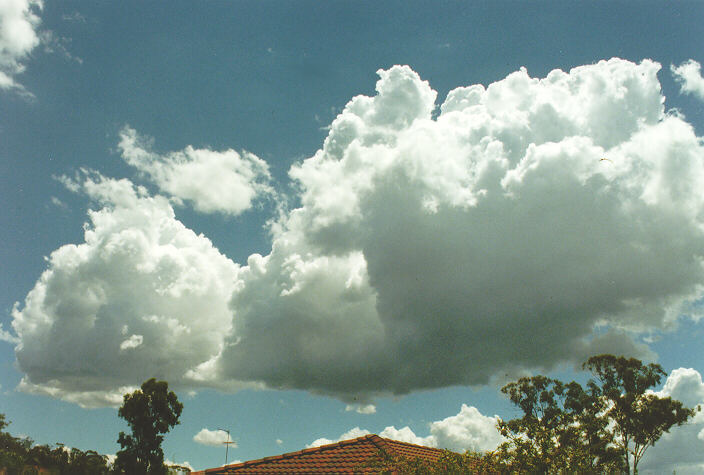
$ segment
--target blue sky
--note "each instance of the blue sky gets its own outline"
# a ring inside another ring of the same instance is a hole
[[[571,368],[594,351],[620,352],[659,361],[671,377],[664,390],[693,404],[704,401],[702,326],[704,179],[704,91],[701,74],[704,5],[698,2],[90,2],[13,0],[0,7],[0,115],[1,280],[0,405],[16,435],[113,454],[122,425],[111,402],[152,375],[169,380],[185,405],[181,424],[167,436],[166,457],[201,469],[223,464],[225,450],[193,441],[202,430],[229,429],[237,443],[229,459],[246,460],[300,449],[319,440],[368,432],[457,449],[489,449],[496,440],[491,417],[516,415],[497,390],[505,380],[535,371],[580,378]],[[643,462],[653,471],[701,472],[704,419],[668,436]],[[666,460],[678,446],[690,456]]]

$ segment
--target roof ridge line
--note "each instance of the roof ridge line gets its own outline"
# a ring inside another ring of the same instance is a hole
[[[370,434],[365,436],[368,440],[374,444],[377,448],[385,452],[389,455],[399,456],[389,443],[388,444],[386,439],[379,436],[375,434]]]
[[[434,447],[426,446],[398,440],[394,439],[386,438],[379,437],[379,438],[387,443],[402,444],[407,446],[416,447],[424,449],[438,450],[441,451],[446,450],[450,450],[448,449],[442,449],[438,447]]]
[[[245,467],[264,463],[276,459],[285,459],[300,455],[317,451],[321,451],[352,444],[357,442],[361,442],[365,440],[369,440],[375,445],[380,448],[379,444],[373,438],[378,439],[384,445],[388,447],[383,450],[389,450],[390,448],[384,441],[384,439],[375,434],[369,434],[352,439],[346,439],[331,443],[313,447],[309,447],[296,451],[289,452],[282,454],[264,457],[246,461],[235,464],[230,464],[210,469],[206,469],[206,472],[217,471],[225,469]]]

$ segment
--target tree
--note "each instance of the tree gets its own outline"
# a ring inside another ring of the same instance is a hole
[[[507,421],[499,420],[497,427],[507,441],[498,448],[495,455],[504,470],[525,472],[581,472],[614,471],[620,468],[615,460],[617,455],[608,446],[609,434],[606,422],[598,416],[600,409],[599,401],[593,398],[576,382],[566,383],[540,375],[520,379],[503,387],[502,391],[523,413],[522,417]]]
[[[563,383],[543,376],[536,376],[529,378],[522,378],[503,387],[501,391],[508,396],[512,403],[523,411],[523,417],[507,421],[499,420],[497,427],[502,435],[509,440],[498,449],[502,459],[514,469],[538,472],[547,472],[555,463],[561,448],[559,441],[560,435],[564,428],[566,421],[561,401],[564,395]]]
[[[110,472],[108,466],[107,457],[91,450],[84,452],[76,448],[68,449],[61,443],[57,443],[53,449],[48,445],[34,445],[32,440],[28,438],[17,438],[2,430],[10,423],[6,419],[4,414],[0,414],[0,468],[5,469],[9,475],[29,473],[37,473],[38,467],[54,475],[106,475]]]
[[[29,452],[32,447],[33,441],[28,438],[18,438],[14,437],[9,433],[2,430],[9,425],[10,421],[7,421],[5,414],[0,414],[0,467],[8,470],[10,474],[18,473],[22,470],[28,458]]]
[[[74,448],[70,450],[67,467],[67,471],[62,473],[81,475],[105,475],[109,473],[107,456],[99,454],[96,451],[90,450],[84,452],[78,449]]]
[[[165,434],[173,427],[178,424],[183,405],[179,402],[175,393],[168,391],[168,383],[152,378],[142,384],[141,389],[124,396],[122,407],[118,410],[118,415],[126,420],[132,431],[132,435],[127,435],[121,431],[119,435],[118,442],[122,448],[117,454],[115,465],[116,471],[131,474],[154,474],[163,475],[167,473],[164,463],[164,457],[161,445]]]
[[[660,398],[648,390],[660,383],[662,377],[666,374],[660,365],[652,363],[647,365],[636,359],[603,354],[589,358],[582,367],[589,370],[596,376],[596,380],[590,380],[588,384],[589,391],[594,398],[604,401],[604,417],[613,423],[613,442],[620,451],[625,463],[626,471],[630,473],[631,461],[632,456],[633,473],[637,473],[637,467],[647,448],[653,445],[666,432],[673,426],[684,424],[695,412],[683,406],[681,402],[669,398]]]
[[[582,365],[597,377],[588,382],[586,389],[576,382],[567,383],[541,376],[520,379],[503,387],[502,390],[523,413],[522,417],[507,421],[500,420],[497,427],[507,441],[499,447],[495,454],[503,469],[513,471],[546,472],[630,472],[632,465],[634,474],[645,451],[673,426],[682,424],[695,413],[678,401],[657,396],[650,389],[659,383],[665,372],[658,364],[644,365],[640,360],[610,355],[597,355]]]

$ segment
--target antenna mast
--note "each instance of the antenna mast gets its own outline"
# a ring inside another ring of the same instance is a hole
[[[230,432],[231,431],[220,428],[217,429],[227,433],[227,441],[222,443],[226,446],[226,454],[225,465],[227,465],[228,461],[228,453],[229,445],[234,444],[234,442],[230,440]]]

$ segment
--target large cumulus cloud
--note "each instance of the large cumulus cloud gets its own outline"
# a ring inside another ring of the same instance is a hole
[[[597,351],[645,355],[624,332],[667,327],[683,312],[698,317],[690,304],[701,296],[702,285],[704,153],[690,124],[665,112],[655,61],[636,63],[615,59],[535,79],[522,69],[487,87],[476,85],[451,91],[434,118],[436,93],[407,66],[381,71],[375,97],[356,96],[335,120],[321,150],[289,171],[301,190],[301,205],[279,224],[269,256],[253,256],[242,272],[243,286],[232,299],[237,344],[227,347],[219,364],[224,375],[264,381],[271,386],[312,389],[346,398],[353,394],[397,393],[456,384],[484,384],[493,376],[529,368],[549,369],[560,362],[577,361]]]
[[[84,244],[62,247],[50,257],[48,270],[14,313],[19,365],[35,388],[74,394],[141,382],[128,368],[138,365],[177,384],[228,385],[244,380],[274,388],[297,388],[337,396],[352,404],[367,404],[373,396],[461,384],[481,384],[528,369],[546,370],[601,352],[646,356],[647,348],[631,338],[639,332],[670,328],[682,314],[696,319],[704,281],[704,151],[692,128],[681,116],[666,113],[657,74],[661,65],[649,60],[636,63],[614,59],[532,79],[524,68],[489,86],[473,85],[452,90],[438,108],[436,92],[406,65],[381,70],[375,97],[355,96],[332,124],[321,150],[291,168],[300,205],[273,222],[271,251],[252,255],[240,268],[216,251],[207,239],[183,227],[164,198],[146,196],[124,182],[105,180],[84,186],[89,194],[121,185],[101,210],[92,212]],[[157,169],[176,171],[183,164],[201,163],[194,150],[175,161],[154,156],[129,131],[123,132],[123,153],[163,187]]]

